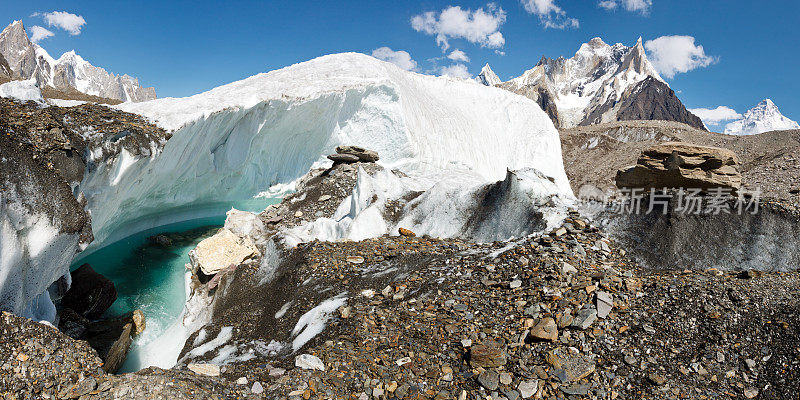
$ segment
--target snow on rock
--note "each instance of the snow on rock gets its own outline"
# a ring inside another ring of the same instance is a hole
[[[487,62],[482,69],[478,76],[475,78],[477,82],[487,86],[494,86],[502,83],[501,79],[497,76],[491,68]]]
[[[156,98],[155,89],[141,87],[137,79],[126,75],[117,75],[108,72],[102,68],[94,66],[72,51],[67,52],[57,59],[52,58],[47,51],[37,44],[31,42],[21,21],[14,21],[5,28],[0,34],[0,53],[8,62],[10,67],[14,74],[25,79],[32,79],[42,87],[48,86],[58,90],[67,91],[74,90],[91,95],[125,101],[141,101]]]
[[[566,59],[562,57],[555,59],[543,57],[535,67],[525,72],[520,76],[501,84],[500,87],[532,98],[543,103],[554,103],[557,110],[560,127],[567,128],[574,127],[600,113],[600,122],[607,122],[615,120],[617,109],[622,103],[623,97],[649,76],[664,84],[664,82],[647,57],[640,37],[635,46],[629,47],[619,43],[611,46],[598,37],[582,45],[572,58]],[[543,92],[547,98],[542,100]]]
[[[44,100],[40,90],[34,79],[28,79],[30,80],[12,81],[0,85],[0,97],[9,98],[20,101],[33,101],[44,104]]]
[[[347,299],[343,293],[333,298],[326,300],[307,312],[299,318],[292,332],[293,339],[292,344],[293,351],[297,351],[315,336],[323,331],[328,321],[336,310],[345,304]]]
[[[503,180],[488,183],[468,174],[456,174],[434,177],[402,177],[389,170],[383,170],[371,175],[360,168],[353,192],[343,200],[331,218],[319,218],[306,224],[280,232],[284,243],[289,246],[295,246],[299,243],[315,240],[335,241],[341,239],[361,240],[388,234],[396,235],[400,227],[409,229],[420,235],[427,234],[436,237],[465,237],[484,242],[522,236],[554,226],[565,217],[565,207],[570,198],[563,198],[557,185],[537,170],[530,168],[507,172]],[[420,194],[397,212],[398,220],[388,221],[384,216],[390,201],[396,201],[415,193]]]
[[[742,118],[734,121],[727,124],[724,133],[731,135],[750,135],[777,130],[783,130],[800,129],[800,125],[797,122],[790,119],[781,114],[778,108],[771,99],[765,99],[753,108],[747,111]]]
[[[534,168],[553,179],[562,194],[572,195],[563,167],[559,137],[550,120],[533,101],[517,95],[459,80],[415,74],[360,53],[330,55],[238,81],[188,98],[170,98],[118,105],[119,109],[148,117],[163,127],[176,130],[158,157],[136,160],[111,189],[108,184],[117,178],[114,165],[102,165],[81,184],[92,211],[94,233],[97,241],[105,241],[118,229],[125,233],[206,213],[220,214],[236,203],[248,200],[276,185],[287,185],[305,174],[311,167],[329,164],[325,157],[341,144],[359,145],[379,152],[382,165],[411,174],[437,174],[443,171],[459,171],[485,181],[503,180],[507,169]]]

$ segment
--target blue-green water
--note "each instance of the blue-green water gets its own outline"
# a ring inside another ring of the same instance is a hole
[[[173,223],[142,231],[107,245],[99,243],[76,258],[72,265],[73,269],[88,262],[93,269],[113,281],[119,297],[105,314],[109,317],[119,316],[139,308],[145,314],[146,330],[134,340],[126,360],[119,372],[133,372],[152,365],[168,368],[175,364],[186,334],[179,321],[186,301],[186,265],[189,261],[188,253],[203,239],[212,235],[224,224],[226,217],[223,210],[231,209],[230,205],[217,207],[218,216]],[[281,198],[259,198],[231,205],[240,210],[259,212],[269,205],[279,203]],[[158,234],[165,234],[173,242],[166,246],[152,243],[147,238]]]
[[[186,221],[143,231],[104,247],[77,261],[72,268],[76,268],[83,263],[89,263],[93,269],[113,281],[118,295],[117,299],[105,314],[109,317],[118,316],[136,309],[142,310],[146,320],[146,329],[133,343],[127,360],[121,372],[133,372],[142,367],[140,350],[164,333],[167,329],[180,315],[186,300],[185,285],[185,264],[189,262],[188,253],[204,238],[213,235],[224,222],[224,216]],[[150,243],[146,238],[158,234],[164,234],[172,240],[172,245],[167,246]]]

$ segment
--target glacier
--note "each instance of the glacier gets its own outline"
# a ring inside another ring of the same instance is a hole
[[[114,106],[119,110],[139,114],[173,133],[170,139],[136,155],[125,150],[105,156],[102,148],[89,149],[87,168],[74,192],[86,200],[94,241],[79,257],[131,234],[170,223],[222,214],[233,208],[259,212],[266,204],[264,197],[276,197],[292,188],[309,170],[332,165],[326,158],[339,145],[359,145],[379,152],[384,173],[374,176],[362,173],[352,196],[340,206],[342,219],[334,221],[316,220],[284,234],[288,242],[310,238],[332,240],[343,237],[364,238],[389,233],[400,223],[424,233],[446,236],[466,235],[487,241],[531,233],[522,216],[533,208],[548,209],[544,218],[549,221],[559,218],[560,201],[574,198],[562,162],[560,136],[550,119],[533,100],[498,88],[483,86],[471,81],[418,74],[360,53],[346,53],[325,56],[241,80],[191,97],[160,99]],[[183,340],[207,322],[208,299],[188,295],[182,317],[139,356],[144,365],[174,366]],[[49,299],[43,296],[50,284],[62,278],[73,254],[61,253],[65,258],[36,277],[17,277],[27,287],[34,287],[21,297],[3,288],[20,311],[33,304],[37,315],[50,317]],[[412,192],[425,192],[404,214],[405,221],[386,221],[380,212],[381,203],[366,203],[367,196],[380,195],[386,200]],[[477,224],[466,223],[478,210],[468,207],[475,197],[496,186],[500,195],[492,216],[493,223]],[[11,264],[38,251],[50,261],[55,258],[37,245],[17,244],[4,236],[0,242],[15,245],[11,250],[2,249],[3,273],[18,272]],[[51,248],[84,248],[77,235],[59,235],[46,240],[49,244],[62,239],[71,242]],[[240,214],[236,218],[252,222],[253,218]],[[245,230],[258,229],[250,223]]]
[[[41,104],[45,104],[40,90],[34,78],[29,80],[15,81],[11,81],[0,85],[0,97],[13,99],[19,101],[33,101]]]
[[[232,207],[276,186],[290,184],[314,167],[330,165],[324,156],[342,144],[360,145],[378,151],[383,167],[400,170],[409,175],[434,177],[457,172],[485,182],[503,180],[508,170],[532,168],[551,178],[559,195],[573,196],[562,164],[559,134],[544,112],[533,101],[506,91],[451,78],[428,76],[407,71],[360,53],[348,53],[325,56],[239,81],[188,98],[167,98],[115,106],[120,110],[143,115],[174,134],[159,153],[145,159],[132,160],[121,155],[100,165],[79,185],[91,209],[95,240],[100,243],[160,224],[212,214],[220,215]]]

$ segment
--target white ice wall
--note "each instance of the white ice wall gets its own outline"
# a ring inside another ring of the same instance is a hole
[[[113,164],[100,168],[80,185],[89,200],[96,242],[154,225],[168,219],[185,219],[192,213],[225,211],[232,203],[249,199],[273,185],[291,182],[306,173],[314,163],[320,163],[339,144],[357,144],[379,151],[383,165],[413,174],[436,175],[458,171],[488,182],[504,179],[507,169],[535,168],[554,179],[559,193],[572,196],[563,166],[558,131],[534,101],[508,92],[462,80],[416,74],[361,54],[350,53],[327,56],[229,84],[199,95],[181,99],[171,98],[119,105],[122,110],[142,114],[166,128],[178,129],[160,154],[153,159],[139,160],[129,165],[121,176]]]

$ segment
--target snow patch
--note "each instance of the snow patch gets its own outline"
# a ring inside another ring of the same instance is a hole
[[[299,318],[292,332],[293,339],[292,344],[293,351],[297,351],[315,336],[323,331],[332,314],[340,307],[345,304],[347,299],[344,293],[326,300],[307,312]]]

